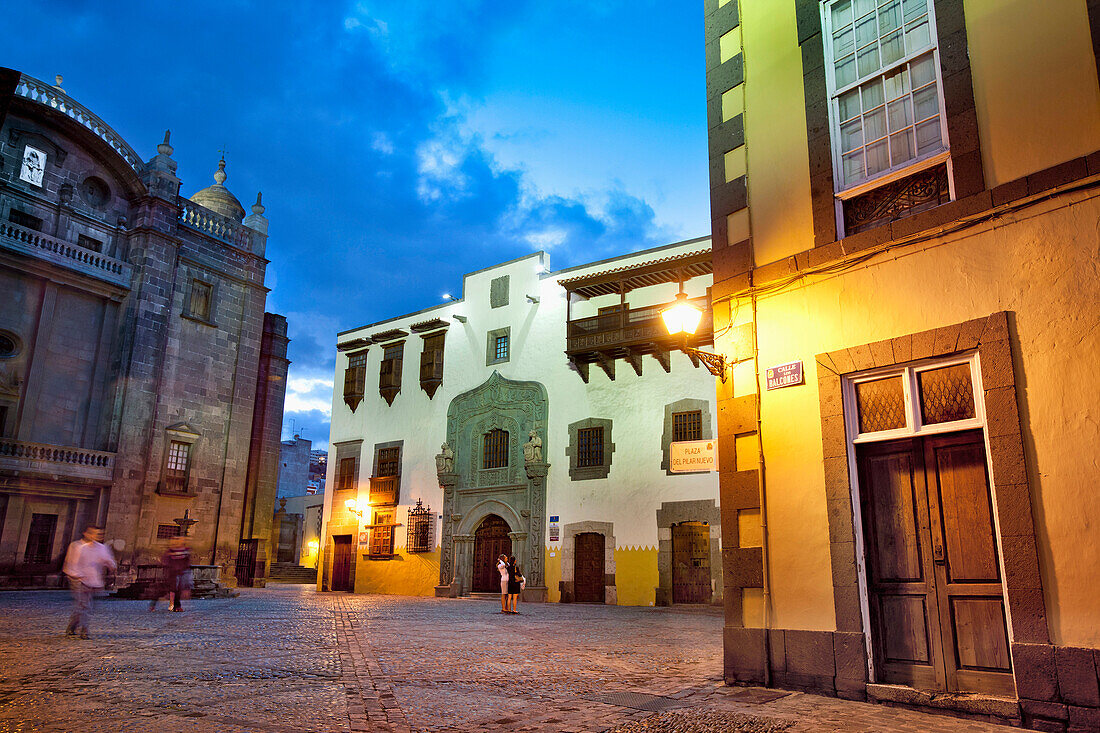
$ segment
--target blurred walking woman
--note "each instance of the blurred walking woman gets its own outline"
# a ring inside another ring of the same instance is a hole
[[[507,586],[508,596],[508,613],[517,614],[516,607],[520,593],[522,589],[522,583],[523,579],[521,571],[516,561],[515,556],[510,556],[507,564],[508,576],[508,582]]]

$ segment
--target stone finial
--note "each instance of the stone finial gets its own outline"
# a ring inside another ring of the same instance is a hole
[[[65,90],[62,87],[63,80],[63,76],[58,73],[55,77],[55,83],[54,88],[55,88],[65,94]]]
[[[219,162],[218,169],[214,175],[215,182],[220,185],[223,185],[227,178],[227,175],[225,171],[226,163],[223,155]]]
[[[262,192],[258,192],[256,202],[252,205],[251,210],[253,214],[258,215],[262,215],[266,209],[262,204]]]
[[[162,155],[171,156],[174,150],[174,149],[170,144],[170,130],[166,130],[163,142],[157,146],[157,152]]]

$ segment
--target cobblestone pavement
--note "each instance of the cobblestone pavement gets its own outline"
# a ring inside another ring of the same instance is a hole
[[[0,731],[211,731],[273,733],[308,731],[622,731],[747,731],[1002,732],[1004,727],[899,709],[758,688],[727,688],[721,684],[721,617],[715,609],[661,609],[548,604],[521,604],[521,616],[501,616],[497,602],[316,593],[305,585],[243,591],[239,598],[190,602],[185,613],[148,612],[144,601],[102,601],[92,615],[92,640],[82,641],[62,635],[69,609],[67,595],[59,592],[0,593]]]

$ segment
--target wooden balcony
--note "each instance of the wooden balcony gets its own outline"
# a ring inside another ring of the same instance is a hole
[[[370,477],[369,503],[372,505],[381,505],[396,504],[399,486],[399,476],[389,476],[385,477]]]
[[[38,475],[80,482],[109,484],[113,477],[115,453],[68,446],[60,446],[5,439],[0,439],[0,472],[14,472],[20,475]]]

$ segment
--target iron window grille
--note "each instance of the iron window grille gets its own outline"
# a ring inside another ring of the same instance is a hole
[[[409,553],[422,553],[429,552],[434,548],[433,533],[435,522],[430,507],[424,507],[422,501],[418,499],[415,507],[409,510],[408,516],[406,549]]]
[[[379,449],[378,454],[378,467],[376,475],[380,477],[384,477],[397,476],[400,459],[400,449],[396,447]]]
[[[603,445],[603,426],[598,427],[584,428],[577,430],[577,463],[578,467],[585,467],[602,466],[604,462]]]
[[[701,411],[693,411],[673,413],[673,442],[702,440],[702,428]]]
[[[509,337],[506,335],[496,336],[495,343],[495,359],[501,361],[507,360],[509,357]]]
[[[171,524],[159,524],[157,531],[157,540],[172,539],[181,536],[181,529],[179,525]]]
[[[506,467],[508,463],[509,432],[498,428],[490,431],[483,436],[483,469],[490,469]]]

